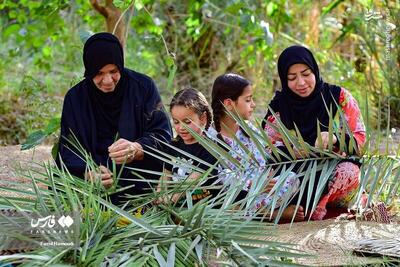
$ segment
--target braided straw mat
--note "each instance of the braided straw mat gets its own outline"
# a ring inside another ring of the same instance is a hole
[[[400,224],[382,224],[374,222],[358,221],[342,221],[336,222],[332,219],[329,220],[304,222],[291,224],[282,224],[276,226],[276,235],[267,237],[262,237],[263,240],[277,241],[282,242],[296,244],[296,248],[314,256],[295,259],[295,263],[311,266],[355,266],[376,263],[383,258],[355,256],[352,251],[357,248],[357,242],[367,238],[383,236],[397,238],[400,236]]]

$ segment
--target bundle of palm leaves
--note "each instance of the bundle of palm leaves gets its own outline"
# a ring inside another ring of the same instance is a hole
[[[2,188],[2,190],[13,190],[19,196],[11,197],[2,197],[0,201],[2,208],[21,213],[55,214],[70,211],[78,211],[82,222],[76,225],[79,229],[71,239],[77,239],[79,246],[70,248],[44,247],[38,245],[25,247],[20,235],[10,231],[10,224],[2,220],[0,250],[12,250],[6,241],[11,239],[15,246],[15,240],[20,240],[18,248],[13,254],[0,256],[0,262],[18,263],[22,265],[63,263],[68,264],[96,266],[137,265],[184,266],[205,265],[209,262],[223,262],[227,264],[266,264],[272,266],[288,265],[287,259],[302,254],[289,245],[259,240],[255,237],[260,234],[272,235],[271,225],[253,221],[239,213],[232,212],[232,204],[227,203],[226,208],[214,209],[215,201],[206,199],[188,207],[177,207],[168,204],[150,207],[142,216],[135,216],[135,212],[138,208],[151,205],[156,193],[144,194],[133,198],[131,208],[123,208],[115,206],[107,200],[108,193],[97,184],[84,181],[69,174],[67,170],[46,164],[45,172],[29,172],[34,191],[19,187],[18,189]],[[43,239],[53,238],[44,234]],[[37,184],[45,185],[51,189],[44,188]],[[2,218],[11,218],[4,213]],[[8,220],[14,224],[16,220]],[[228,196],[232,192],[225,192]],[[179,217],[179,224],[175,222]]]

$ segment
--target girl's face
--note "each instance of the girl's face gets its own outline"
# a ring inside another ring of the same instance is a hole
[[[249,86],[245,87],[242,93],[238,98],[236,101],[229,102],[231,103],[227,105],[226,105],[228,109],[229,110],[233,112],[237,112],[240,117],[245,120],[249,120],[251,117],[254,110],[256,106],[255,102],[253,100],[253,94],[252,85],[247,85]]]
[[[307,65],[298,63],[300,64],[295,64],[289,67],[287,76],[288,82],[288,86],[292,92],[301,97],[306,97],[310,95],[314,91],[316,83],[315,76],[311,69]]]
[[[202,131],[200,127],[205,127],[207,120],[207,116],[205,112],[200,116],[195,112],[191,109],[184,106],[178,105],[174,105],[171,110],[171,115],[173,120],[173,124],[176,132],[181,137],[185,144],[192,144],[197,142],[195,138],[187,131],[183,125],[184,124],[200,135]]]

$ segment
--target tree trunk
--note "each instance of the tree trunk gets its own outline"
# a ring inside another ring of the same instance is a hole
[[[106,26],[107,32],[112,33],[117,36],[120,41],[123,48],[125,47],[126,39],[126,33],[127,29],[126,25],[126,21],[122,18],[123,12],[113,4],[113,0],[106,0],[104,5],[100,5],[97,0],[89,0],[94,9],[100,13],[106,20]]]
[[[320,13],[321,9],[319,1],[315,1],[311,10],[309,18],[309,30],[306,36],[306,43],[315,47],[318,47],[319,41],[319,31]]]

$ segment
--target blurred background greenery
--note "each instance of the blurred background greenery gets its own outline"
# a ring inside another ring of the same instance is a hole
[[[156,81],[165,104],[168,104],[174,92],[186,86],[195,87],[209,96],[212,83],[216,76],[228,71],[239,73],[250,79],[254,85],[257,110],[256,116],[261,119],[274,92],[280,88],[276,67],[277,57],[284,48],[293,44],[307,45],[315,54],[325,81],[343,86],[355,96],[363,112],[367,126],[371,129],[400,127],[400,64],[399,41],[400,1],[352,0],[347,1],[271,0],[255,0],[251,1],[231,0],[218,1],[204,0],[174,1],[170,0],[104,1],[84,0],[2,1],[0,5],[0,57],[0,145],[19,144],[25,141],[27,136],[41,129],[51,134],[54,127],[54,119],[60,116],[63,97],[67,90],[83,78],[82,50],[84,41],[91,32],[110,31],[113,27],[111,14],[107,23],[101,12],[107,9],[114,17],[124,14],[118,25],[123,26],[120,38],[125,44],[126,67],[145,73]]]

